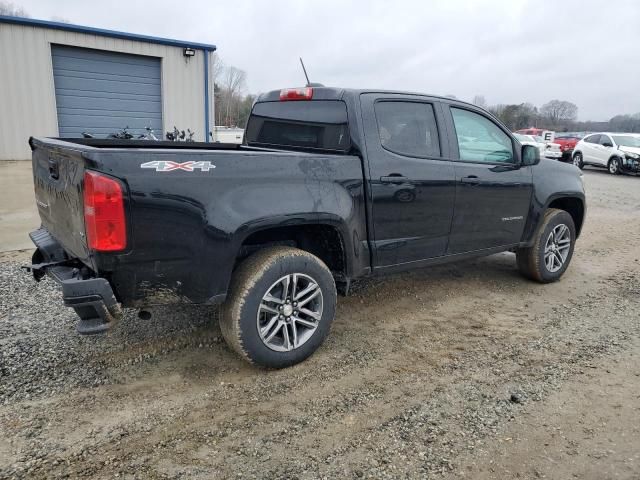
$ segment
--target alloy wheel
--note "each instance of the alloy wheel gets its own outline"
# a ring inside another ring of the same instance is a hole
[[[313,335],[317,329],[323,310],[323,297],[321,288],[313,278],[306,274],[294,273],[282,277],[272,284],[263,297],[257,312],[257,326],[259,335],[264,344],[272,350],[280,352],[287,352],[298,348],[307,342]]]
[[[546,267],[549,272],[554,273],[560,270],[564,265],[568,256],[571,246],[571,230],[564,224],[559,224],[553,228],[547,239],[545,244],[544,257]]]
[[[573,158],[573,164],[579,168],[582,162],[582,158],[581,154],[577,153]]]

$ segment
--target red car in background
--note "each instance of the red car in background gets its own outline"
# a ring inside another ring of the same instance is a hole
[[[526,135],[541,136],[545,130],[540,128],[530,127],[531,128],[526,128],[518,130],[515,131],[515,133]]]
[[[582,136],[574,133],[560,133],[555,135],[554,143],[560,144],[560,149],[562,153],[561,161],[567,161],[571,160],[573,151],[577,143],[581,140]]]

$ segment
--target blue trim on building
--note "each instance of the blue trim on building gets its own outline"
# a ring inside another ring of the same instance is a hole
[[[47,21],[27,18],[0,15],[0,23],[6,23],[68,31],[79,33],[98,35],[121,39],[153,43],[177,47],[197,49],[207,51],[215,51],[217,46],[213,45],[157,37],[145,35],[135,34],[98,28],[83,26],[51,21]]]
[[[205,93],[204,91],[205,113],[205,142],[210,142],[209,127],[209,69],[209,53],[208,49],[203,51],[204,57],[204,85]]]

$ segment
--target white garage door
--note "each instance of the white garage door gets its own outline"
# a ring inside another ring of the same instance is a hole
[[[143,134],[147,126],[153,128],[157,137],[162,138],[161,64],[159,58],[142,56],[63,46],[52,46],[52,58],[58,118],[59,133],[60,137],[81,137],[83,132],[87,132],[98,138],[103,137],[127,127],[135,135]]]

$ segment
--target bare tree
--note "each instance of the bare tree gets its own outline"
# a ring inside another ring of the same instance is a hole
[[[512,130],[515,130],[535,125],[538,115],[536,107],[529,103],[524,103],[520,104],[513,104],[507,105],[503,104],[495,105],[487,109],[503,122],[506,126]]]
[[[22,7],[14,5],[13,3],[2,1],[0,1],[0,15],[6,16],[10,16],[21,17],[29,18],[31,16]]]
[[[576,120],[577,117],[578,107],[571,102],[554,99],[540,107],[540,114],[549,121],[552,125],[556,125]]]
[[[225,68],[225,64],[217,53],[218,52],[213,52],[211,56],[211,64],[210,62],[211,70],[211,77],[214,83],[214,84],[218,84]]]
[[[246,73],[242,70],[232,66],[224,68],[221,78],[221,94],[220,96],[224,103],[223,107],[225,112],[224,123],[228,126],[237,125],[239,109],[239,104],[242,100],[246,84]]]
[[[244,127],[255,96],[250,95],[246,95],[246,73],[242,70],[224,63],[217,53],[213,53],[211,56],[210,71],[211,78],[214,86],[214,105],[215,103],[214,122],[215,126],[226,126],[230,127],[237,126]]]
[[[475,95],[473,98],[472,103],[482,108],[486,108],[487,104],[485,97],[482,95]]]

